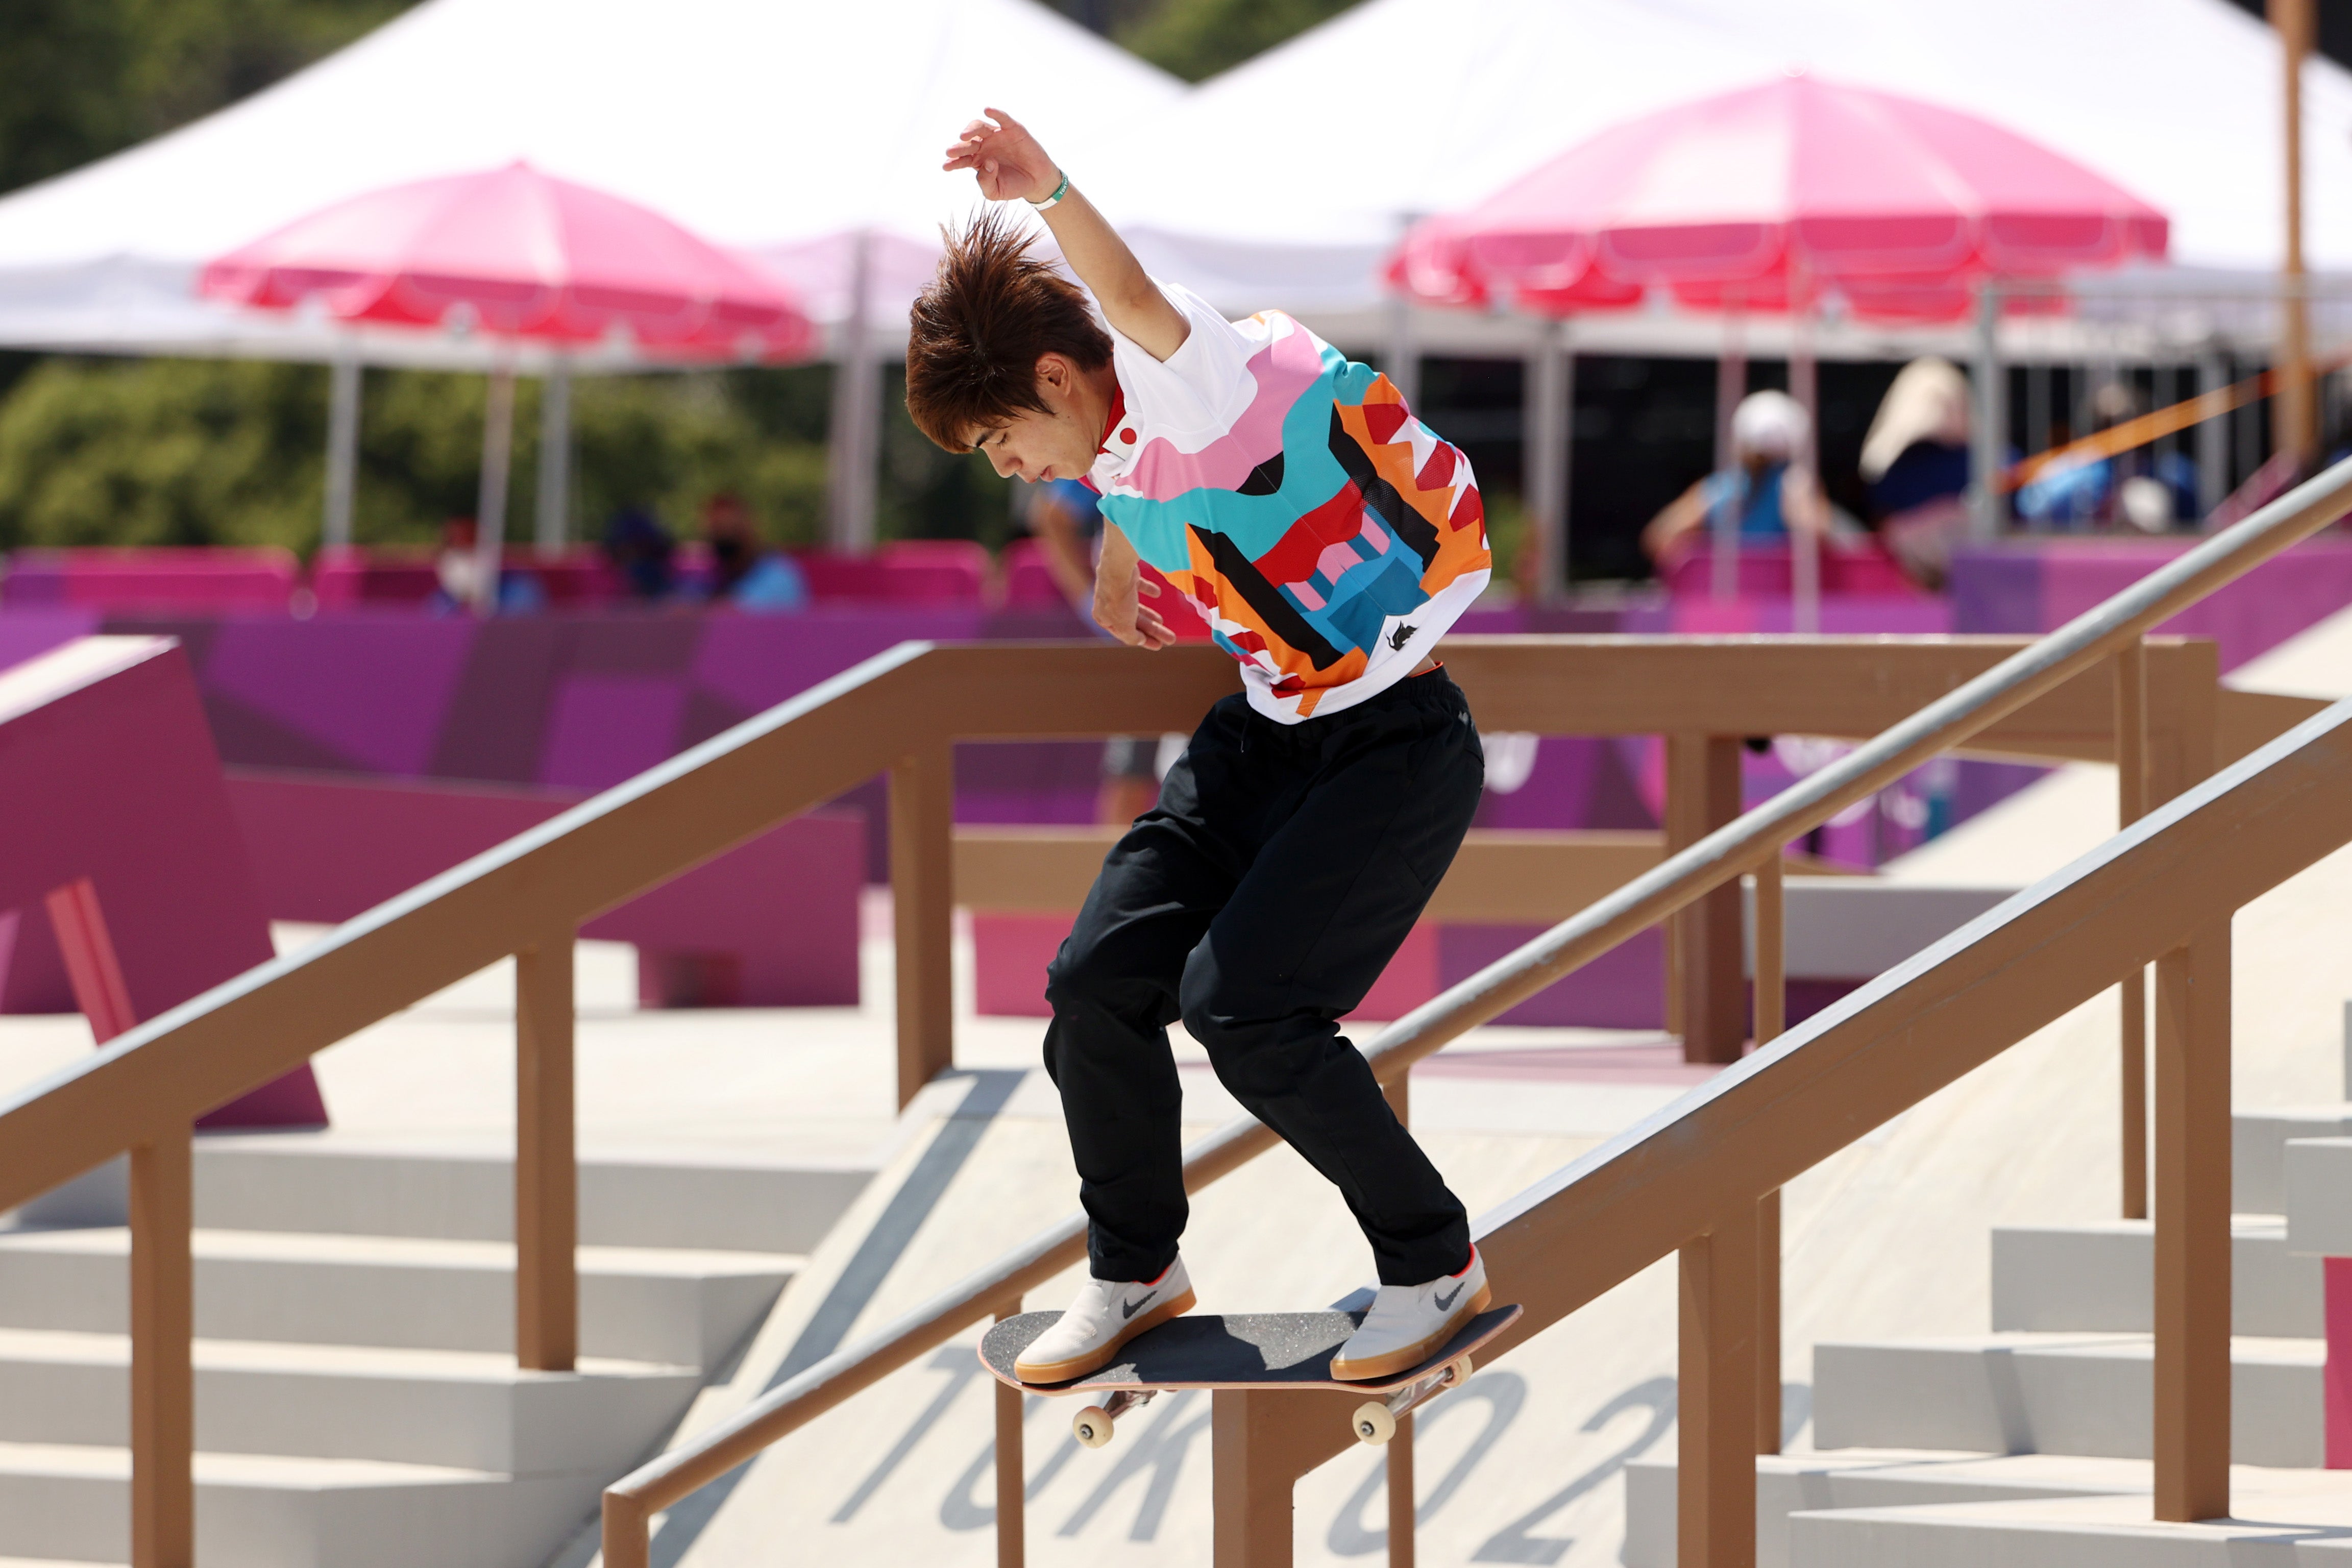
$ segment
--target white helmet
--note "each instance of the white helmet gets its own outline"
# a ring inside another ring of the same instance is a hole
[[[1785,392],[1768,390],[1750,394],[1738,404],[1732,419],[1731,435],[1735,459],[1752,455],[1778,461],[1793,461],[1803,450],[1810,430],[1810,420],[1802,406]]]

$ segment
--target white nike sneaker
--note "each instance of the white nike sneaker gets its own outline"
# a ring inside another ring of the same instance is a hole
[[[1474,1246],[1470,1261],[1462,1271],[1417,1286],[1381,1286],[1360,1326],[1332,1359],[1331,1376],[1341,1381],[1376,1379],[1410,1370],[1433,1354],[1492,1300],[1482,1258]]]
[[[1024,1382],[1042,1384],[1062,1382],[1086,1375],[1108,1363],[1124,1342],[1192,1309],[1196,1299],[1180,1256],[1159,1279],[1143,1283],[1087,1279],[1072,1306],[1016,1358],[1015,1373]]]

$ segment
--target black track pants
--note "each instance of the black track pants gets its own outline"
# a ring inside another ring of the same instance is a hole
[[[1381,1282],[1416,1285],[1465,1267],[1469,1248],[1466,1212],[1385,1101],[1370,1068],[1336,1023],[1360,1003],[1407,935],[1467,832],[1483,786],[1484,755],[1463,694],[1442,669],[1410,679],[1351,710],[1287,726],[1255,714],[1239,693],[1216,702],[1164,781],[1159,805],[1139,818],[1111,851],[1049,973],[1045,1065],[1061,1094],[1089,1224],[1092,1274],[1118,1281],[1155,1279],[1175,1257],[1189,1209],[1181,1181],[1180,1087],[1165,1027],[1181,1017],[1234,1096],[1338,1186],[1372,1246]]]

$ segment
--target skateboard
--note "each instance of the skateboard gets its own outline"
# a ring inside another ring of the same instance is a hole
[[[1393,1437],[1398,1417],[1470,1377],[1473,1354],[1521,1316],[1520,1306],[1493,1307],[1471,1319],[1433,1355],[1404,1373],[1377,1380],[1340,1381],[1330,1376],[1330,1359],[1360,1323],[1362,1311],[1331,1310],[1302,1313],[1180,1316],[1147,1331],[1122,1347],[1118,1360],[1086,1376],[1052,1385],[1026,1384],[1013,1371],[1020,1353],[1061,1316],[1056,1312],[1026,1313],[1000,1321],[987,1332],[978,1351],[982,1363],[1000,1383],[1042,1394],[1102,1394],[1073,1417],[1072,1431],[1082,1446],[1098,1448],[1110,1442],[1117,1419],[1167,1389],[1273,1389],[1338,1390],[1376,1394],[1352,1413],[1351,1428],[1359,1443],[1379,1447]]]

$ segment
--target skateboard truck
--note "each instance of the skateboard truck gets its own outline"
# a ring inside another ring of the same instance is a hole
[[[1119,1416],[1150,1402],[1159,1393],[1157,1389],[1115,1391],[1099,1405],[1090,1405],[1076,1413],[1072,1421],[1073,1435],[1081,1445],[1089,1448],[1101,1448],[1111,1441],[1115,1422]]]
[[[1369,1401],[1357,1408],[1350,1421],[1353,1433],[1360,1444],[1377,1447],[1386,1444],[1395,1436],[1397,1420],[1447,1389],[1466,1383],[1473,1371],[1472,1358],[1465,1353],[1422,1378],[1391,1392],[1380,1400]]]

